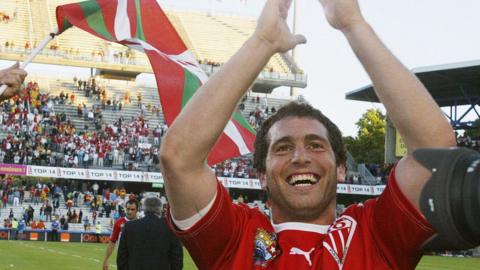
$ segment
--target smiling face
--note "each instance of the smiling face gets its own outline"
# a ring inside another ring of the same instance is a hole
[[[272,211],[275,223],[286,222],[308,222],[320,224],[329,224],[333,221],[335,214],[336,183],[338,179],[344,176],[344,165],[337,166],[334,152],[328,138],[328,132],[324,125],[310,117],[301,117],[289,116],[274,123],[269,130],[268,135],[269,146],[265,162],[265,172],[261,177],[262,183],[268,189],[272,206]]]
[[[137,205],[134,203],[127,203],[126,206],[126,215],[128,220],[132,220],[136,219],[138,210]]]

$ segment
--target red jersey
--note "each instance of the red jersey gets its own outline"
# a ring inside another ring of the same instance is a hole
[[[224,187],[219,183],[217,189],[217,195],[212,207],[204,217],[188,230],[182,231],[174,228],[175,232],[182,240],[199,269],[329,269],[363,270],[368,269],[385,270],[389,269],[402,270],[414,269],[421,257],[422,252],[418,248],[434,233],[425,219],[410,203],[400,190],[392,173],[387,187],[380,197],[348,207],[333,224],[324,226],[294,222],[278,224],[272,224],[268,218],[257,209],[251,209],[247,206],[233,204]],[[172,224],[170,214],[168,223]]]
[[[115,222],[110,238],[109,238],[112,243],[116,243],[120,236],[121,231],[124,225],[127,221],[130,221],[125,217],[121,217]]]

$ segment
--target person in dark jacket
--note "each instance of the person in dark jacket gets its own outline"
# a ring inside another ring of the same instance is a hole
[[[121,234],[119,247],[117,254],[117,266],[118,270],[177,270],[183,268],[183,249],[181,243],[171,231],[167,225],[165,218],[161,216],[162,212],[162,204],[159,198],[153,197],[149,197],[144,200],[144,207],[145,217],[135,220],[129,221],[125,224]]]

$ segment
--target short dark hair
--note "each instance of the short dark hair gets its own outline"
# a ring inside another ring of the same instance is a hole
[[[318,121],[325,126],[328,133],[328,139],[334,152],[337,166],[346,164],[346,152],[342,137],[341,131],[338,128],[333,122],[317,109],[313,108],[310,104],[303,102],[290,102],[283,106],[274,114],[264,121],[256,136],[256,139],[254,145],[255,150],[254,157],[254,165],[259,173],[266,173],[266,159],[270,142],[270,139],[268,135],[270,128],[277,122],[285,118],[290,117],[310,118]]]
[[[131,199],[127,201],[125,205],[131,204],[135,204],[137,211],[139,210],[139,202],[135,199]]]

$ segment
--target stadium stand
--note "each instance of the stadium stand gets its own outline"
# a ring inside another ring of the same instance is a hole
[[[105,232],[111,230],[113,221],[124,214],[124,206],[125,200],[139,196],[127,193],[125,189],[121,188],[110,191],[109,189],[101,190],[97,193],[91,186],[83,192],[74,190],[72,185],[64,185],[63,187],[50,183],[44,184],[36,183],[29,183],[26,185],[14,185],[13,180],[7,177],[1,181],[2,183],[1,195],[2,201],[2,208],[0,208],[0,217],[2,228],[12,217],[18,220],[25,220],[27,227],[35,229],[31,227],[33,221],[37,222],[41,220],[44,224],[46,229],[50,229],[53,220],[61,220],[63,217],[68,224],[68,231],[94,231],[93,225],[100,221]]]
[[[156,88],[135,84],[131,77],[116,79],[113,75],[65,79],[54,76],[44,77],[32,74],[28,78],[24,97],[1,103],[0,152],[0,162],[31,165],[89,168],[108,168],[122,170],[158,171],[156,152],[166,128]],[[257,22],[250,18],[203,13],[190,11],[167,10],[166,14],[188,47],[209,75],[213,73],[237,50],[254,30]],[[124,47],[102,40],[73,27],[54,39],[37,59],[41,63],[87,67],[99,70],[119,70],[136,74],[150,71],[148,59],[141,53],[131,51]],[[23,59],[55,26],[55,9],[57,5],[75,2],[75,0],[2,0],[2,13],[17,14],[8,20],[8,25],[0,22],[0,59],[13,60]],[[24,184],[18,179],[15,186],[1,188],[6,201],[0,212],[0,221],[8,217],[11,208],[15,217],[21,218],[25,209],[31,204],[37,219],[42,203],[34,204],[36,183]],[[293,98],[277,98],[265,94],[249,93],[237,107],[254,128],[258,128],[266,117]],[[261,76],[268,79],[267,83],[275,86],[284,85],[285,80],[300,80],[306,83],[306,76],[288,57],[276,54],[267,65]],[[252,156],[244,156],[213,166],[219,177],[256,178],[256,171],[252,168]],[[82,197],[92,197],[90,188],[84,186],[77,189],[69,189],[56,198],[54,191],[48,199],[50,203],[54,200],[59,202],[58,216],[67,215],[69,201],[75,193]],[[92,220],[90,200],[80,202],[72,200],[77,214],[80,210]],[[264,203],[255,196],[242,199],[253,207],[264,207]],[[16,189],[24,192],[24,203],[13,206]],[[111,218],[98,216],[104,229],[110,229]],[[68,230],[84,230],[83,221],[71,224]],[[101,192],[99,214],[109,208],[104,205],[105,192]],[[51,226],[49,220],[45,227]],[[56,190],[51,184],[50,190]],[[116,209],[116,204],[109,207]]]
[[[167,15],[187,46],[202,63],[215,63],[222,64],[239,48],[250,34],[254,31],[256,23],[253,18],[218,15],[212,16],[206,13],[185,11],[167,10]],[[2,52],[22,55],[28,52],[53,29],[56,24],[55,15],[55,7],[59,5],[75,2],[74,0],[38,0],[32,1],[6,0],[1,3],[5,10],[16,14],[16,18],[8,24],[0,24],[0,36],[4,41],[2,45]],[[59,58],[80,61],[91,61],[115,64],[141,65],[149,69],[149,62],[144,54],[131,51],[120,45],[107,42],[73,27],[61,35],[56,37],[42,53],[50,58],[45,61],[56,65],[54,58]],[[272,72],[271,77],[278,77],[282,74],[291,74],[289,59],[276,54],[266,66],[266,73]]]

